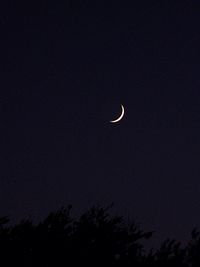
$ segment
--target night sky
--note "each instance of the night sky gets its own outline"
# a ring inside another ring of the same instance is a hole
[[[77,212],[98,204],[107,204],[114,203],[114,209],[121,214],[135,219],[143,225],[145,229],[157,231],[157,236],[164,237],[189,238],[189,234],[194,226],[200,227],[200,41],[200,1],[143,1],[120,1],[43,1],[37,2],[4,1],[0,5],[0,198],[0,215],[8,215],[15,220],[27,216],[40,218],[64,205],[72,204]],[[120,104],[124,104],[125,116],[119,123],[113,124],[109,122],[120,114]]]

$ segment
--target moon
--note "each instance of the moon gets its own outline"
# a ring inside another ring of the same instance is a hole
[[[114,123],[118,122],[123,118],[124,114],[124,108],[122,104],[121,105],[121,114],[117,119],[109,121],[112,123]]]

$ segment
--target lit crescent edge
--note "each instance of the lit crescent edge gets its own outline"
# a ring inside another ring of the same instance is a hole
[[[112,123],[118,122],[123,118],[124,114],[124,108],[122,104],[121,106],[122,112],[120,116],[115,120],[109,121]]]

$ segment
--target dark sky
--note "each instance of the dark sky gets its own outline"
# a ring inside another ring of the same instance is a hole
[[[50,211],[71,203],[76,210],[82,210],[96,203],[114,203],[117,211],[135,218],[148,230],[156,230],[159,236],[165,237],[170,236],[182,239],[189,237],[190,230],[195,226],[200,226],[200,43],[200,1],[143,1],[120,1],[46,1],[34,2],[4,1],[0,5],[0,178],[0,215],[9,215],[15,219],[29,215],[38,218]],[[121,102],[125,108],[125,116],[121,122],[115,125],[108,122],[119,114]]]

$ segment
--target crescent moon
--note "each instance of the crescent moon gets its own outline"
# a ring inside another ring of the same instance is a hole
[[[116,119],[109,122],[114,123],[118,122],[123,118],[124,114],[124,108],[122,104],[121,107],[121,115]]]

